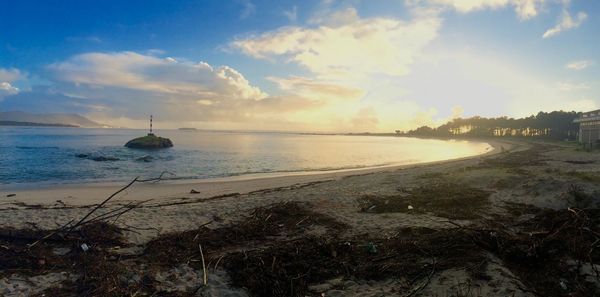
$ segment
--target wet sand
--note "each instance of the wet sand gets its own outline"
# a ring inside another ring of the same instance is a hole
[[[191,199],[204,199],[216,196],[238,194],[246,194],[252,192],[277,188],[289,187],[335,180],[350,176],[387,172],[453,162],[492,155],[501,152],[500,146],[504,149],[511,149],[513,143],[490,141],[491,148],[486,154],[450,160],[404,165],[396,165],[343,170],[284,173],[270,173],[254,174],[222,178],[187,180],[168,180],[168,174],[159,182],[137,183],[112,201],[137,201],[151,199],[155,201],[169,201]],[[54,205],[59,199],[61,203],[72,206],[83,206],[99,203],[128,183],[94,183],[42,186],[38,186],[34,184],[13,185],[6,185],[0,186],[0,197],[5,197],[0,204],[0,209],[8,207],[13,203],[20,203],[40,205]],[[193,190],[200,193],[189,194]]]

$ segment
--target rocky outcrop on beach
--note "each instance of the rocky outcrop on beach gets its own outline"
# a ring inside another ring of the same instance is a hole
[[[109,156],[101,156],[103,155],[96,156],[88,154],[82,153],[74,155],[78,158],[87,159],[92,160],[97,162],[114,161],[118,161],[121,159],[120,158]]]
[[[120,160],[119,158],[107,156],[95,156],[97,157],[92,157],[91,160],[99,162],[112,161],[116,161]]]
[[[148,134],[147,136],[136,138],[126,143],[124,147],[139,149],[155,149],[172,147],[173,145],[172,141],[167,138],[159,137],[153,134]]]

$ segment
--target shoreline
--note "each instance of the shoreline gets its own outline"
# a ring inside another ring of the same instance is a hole
[[[351,176],[363,175],[444,164],[485,157],[500,153],[501,151],[515,149],[516,142],[509,141],[485,140],[491,149],[482,154],[459,158],[428,162],[398,165],[392,165],[328,171],[313,171],[274,173],[260,173],[218,178],[200,179],[162,180],[158,182],[137,183],[114,200],[114,203],[126,201],[137,201],[149,199],[156,201],[164,200],[191,199],[201,200],[224,195],[246,194],[253,192],[342,179]],[[0,209],[7,205],[18,203],[23,203],[27,205],[54,205],[58,203],[70,206],[84,206],[98,203],[124,186],[127,182],[111,182],[105,183],[61,184],[36,187],[30,187],[26,185],[6,186],[0,186],[0,197],[3,197]],[[200,192],[195,194],[189,193],[193,190]],[[12,197],[6,197],[10,194],[16,194]]]
[[[140,281],[145,277],[154,280],[147,292],[197,292],[199,284],[212,296],[264,296],[256,291],[290,284],[290,277],[306,273],[305,262],[312,267],[333,267],[332,271],[291,284],[303,291],[302,296],[322,295],[379,296],[415,290],[394,271],[411,271],[423,280],[418,296],[439,296],[449,292],[465,292],[464,284],[484,296],[531,297],[561,290],[560,283],[574,284],[584,278],[590,292],[597,292],[598,279],[591,268],[569,275],[561,271],[598,265],[597,258],[578,263],[564,259],[579,259],[572,249],[556,249],[557,240],[584,249],[593,248],[594,241],[584,236],[587,225],[575,225],[582,217],[597,218],[600,187],[599,155],[581,151],[570,145],[514,141],[488,143],[495,148],[486,154],[444,161],[342,173],[183,184],[165,182],[136,184],[97,209],[93,206],[115,192],[111,187],[71,191],[72,196],[55,203],[49,190],[37,193],[42,204],[24,195],[0,199],[0,226],[10,234],[31,236],[32,240],[4,241],[5,251],[25,251],[12,258],[25,259],[4,270],[0,283],[0,295],[19,296],[39,294],[54,295],[58,292],[73,292],[90,282],[113,292],[120,279],[140,279],[132,284],[135,289],[148,286]],[[51,242],[43,242],[34,249],[26,248],[42,235],[87,217],[96,210],[89,224]],[[545,272],[535,279],[529,274],[533,259],[520,257],[544,239],[553,240],[541,246]],[[378,279],[359,273],[335,270],[347,263],[357,263],[356,267],[368,267],[381,260]],[[92,248],[86,256],[99,261],[100,269],[82,264],[78,246],[82,241]],[[276,265],[276,277],[265,282],[247,283],[247,279],[259,273],[270,273]],[[32,251],[49,263],[39,267],[38,261],[28,262]],[[429,263],[432,256],[441,265],[434,269],[413,263]],[[120,241],[106,245],[106,236],[112,236],[113,229]],[[207,257],[209,270],[198,262],[198,257]],[[566,218],[570,227],[556,232],[557,223],[565,226]],[[507,244],[508,251],[496,248],[499,241]],[[363,247],[377,247],[377,255]],[[68,265],[56,266],[54,261],[66,261]],[[68,196],[63,188],[53,193]],[[98,194],[101,199],[92,199],[86,194]],[[590,224],[592,232],[598,232],[596,223]],[[201,190],[202,194],[190,194],[190,189]],[[543,251],[558,251],[558,256]]]

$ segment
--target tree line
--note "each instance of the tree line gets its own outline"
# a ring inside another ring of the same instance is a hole
[[[539,112],[538,114],[523,118],[510,118],[506,117],[488,118],[477,116],[466,118],[456,118],[436,128],[424,126],[406,132],[396,131],[397,134],[420,137],[531,137],[563,140],[567,139],[572,140],[576,139],[579,127],[580,126],[572,121],[581,116],[581,112],[552,111],[554,112]]]

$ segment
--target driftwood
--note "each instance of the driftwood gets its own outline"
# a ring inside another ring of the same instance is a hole
[[[152,200],[152,199],[141,201],[136,203],[132,202],[118,208],[96,216],[89,219],[92,215],[105,206],[105,205],[119,194],[127,189],[136,183],[155,182],[162,181],[165,174],[174,175],[174,174],[168,171],[164,171],[156,178],[144,179],[140,179],[139,176],[135,178],[129,183],[112,194],[81,218],[77,223],[73,224],[74,219],[56,229],[29,245],[30,249],[41,242],[59,234],[72,232],[78,228],[91,223],[104,222],[114,218],[113,223],[124,214]]]

